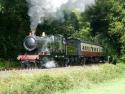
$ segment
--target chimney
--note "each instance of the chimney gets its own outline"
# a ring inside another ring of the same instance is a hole
[[[33,30],[32,33],[32,35],[35,35],[35,32],[37,31]]]
[[[42,37],[45,37],[46,35],[44,31],[42,34]]]
[[[34,32],[30,32],[29,35],[30,36],[35,35]]]

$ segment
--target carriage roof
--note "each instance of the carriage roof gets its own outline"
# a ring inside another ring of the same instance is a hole
[[[71,40],[81,44],[82,43],[89,44],[97,46],[102,47],[99,43],[96,43],[88,41],[82,40],[71,38],[69,39],[68,40],[68,41],[72,41]]]

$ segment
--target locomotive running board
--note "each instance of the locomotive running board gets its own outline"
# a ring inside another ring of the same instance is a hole
[[[17,58],[17,60],[23,60],[21,61],[26,60],[38,60],[39,59],[39,55],[19,55]]]

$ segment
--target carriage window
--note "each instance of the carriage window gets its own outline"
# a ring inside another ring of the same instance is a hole
[[[88,51],[88,47],[86,45],[86,51]]]
[[[97,52],[97,48],[95,48],[95,52]]]
[[[83,52],[85,50],[85,46],[83,46]]]
[[[98,48],[96,48],[96,52],[98,52]]]
[[[96,52],[98,52],[98,48],[96,48]]]
[[[87,47],[87,51],[89,51],[89,47]]]
[[[89,47],[87,45],[87,51],[89,51]]]
[[[101,52],[101,49],[99,47],[99,52]]]
[[[96,52],[98,52],[98,48],[96,48]]]
[[[89,51],[92,51],[91,47],[89,47]]]
[[[77,49],[75,45],[74,44],[70,44],[70,42],[67,46],[67,54],[70,55],[75,55],[77,53]]]
[[[94,46],[93,48],[93,53],[94,51]]]
[[[86,45],[85,47],[85,52],[86,50]]]
[[[89,51],[89,47],[87,47],[87,51]]]
[[[100,52],[100,48],[98,48],[98,52]]]
[[[91,52],[93,52],[93,48],[91,46]]]
[[[88,50],[88,45],[86,50],[87,52]]]
[[[100,52],[100,48],[98,48],[98,52]]]
[[[99,48],[97,48],[97,52],[99,52]]]
[[[91,47],[89,45],[89,51],[91,51]]]
[[[96,48],[94,48],[94,52],[96,52]]]
[[[83,51],[85,51],[85,46],[83,46]]]

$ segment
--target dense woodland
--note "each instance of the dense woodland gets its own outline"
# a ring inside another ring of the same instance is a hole
[[[85,12],[81,13],[77,10],[73,10],[72,13],[68,14],[65,13],[65,21],[55,20],[54,20],[50,22],[46,20],[44,24],[39,24],[37,28],[37,34],[39,35],[44,31],[48,34],[61,34],[65,36],[66,37],[72,37],[84,40],[95,42],[101,44],[104,48],[105,54],[106,54],[125,61],[125,1],[123,0],[96,0],[96,4],[92,6],[89,6]],[[0,0],[0,58],[3,59],[15,59],[15,61],[18,54],[19,54],[21,50],[24,50],[22,43],[25,37],[30,31],[30,19],[28,15],[27,14],[28,9],[27,4],[25,0]]]

